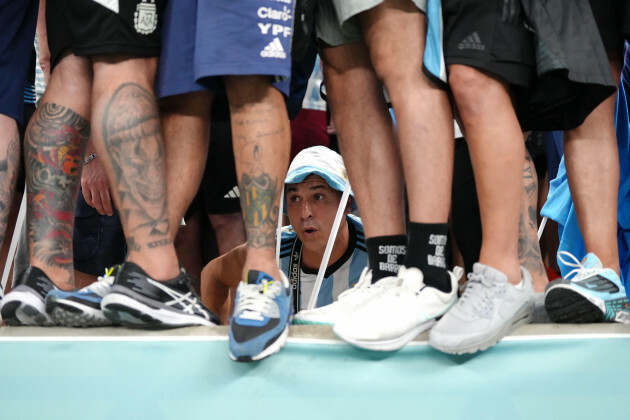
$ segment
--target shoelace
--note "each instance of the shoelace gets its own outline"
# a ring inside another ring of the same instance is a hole
[[[114,282],[115,278],[114,271],[115,267],[105,268],[105,274],[102,276],[98,276],[97,281],[93,283],[87,287],[88,290],[101,296],[106,293],[110,290]]]
[[[460,298],[458,303],[461,305],[468,304],[477,312],[482,312],[492,301],[494,295],[493,290],[494,284],[486,279],[483,275],[472,273],[468,273],[468,280],[464,292]]]
[[[276,293],[269,287],[275,282],[271,281],[263,280],[260,284],[252,285],[245,285],[245,287],[241,287],[239,291],[239,299],[238,306],[239,312],[249,311],[260,314],[267,312],[268,307],[270,306]]]
[[[583,265],[574,255],[569,252],[565,251],[558,251],[558,259],[564,264],[568,267],[576,267],[572,270],[566,274],[565,279],[571,279],[571,281],[576,281],[584,278],[589,277],[602,271],[600,268],[588,268]],[[571,259],[568,261],[564,259],[564,255],[565,256]]]

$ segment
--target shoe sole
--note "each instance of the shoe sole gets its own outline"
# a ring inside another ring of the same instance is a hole
[[[4,298],[0,307],[0,312],[4,321],[10,326],[53,326],[54,324],[49,316],[46,312],[44,302],[33,295],[32,293],[22,292],[18,290],[14,290]]]
[[[429,335],[429,345],[439,351],[449,354],[457,355],[472,354],[485,350],[497,344],[498,342],[517,328],[530,322],[533,316],[533,303],[531,306],[531,311],[526,309],[526,313],[517,316],[517,320],[507,324],[489,337],[482,339],[475,343],[469,344],[462,346],[446,346],[442,345]]]
[[[363,349],[374,351],[395,351],[400,349],[410,342],[422,332],[432,327],[436,323],[436,319],[431,319],[417,326],[405,333],[392,339],[384,340],[361,340],[346,336],[340,333],[333,328],[333,332],[341,339],[350,344]]]
[[[294,318],[293,323],[295,325],[330,325],[330,326],[334,325],[334,322],[329,322],[315,321],[300,319]]]
[[[254,356],[235,356],[230,349],[229,354],[230,358],[235,361],[241,362],[245,362],[258,361],[263,359],[280,351],[284,346],[287,340],[289,329],[290,320],[282,332],[277,338],[275,342],[270,345],[260,353]]]
[[[97,327],[112,326],[113,324],[110,320],[106,318],[102,311],[72,301],[51,299],[49,297],[46,301],[46,310],[55,324],[63,327],[84,328]]]
[[[545,298],[545,308],[549,317],[553,322],[560,323],[582,323],[605,322],[606,305],[604,301],[591,295],[580,293],[568,285],[560,284],[546,292]]]
[[[176,328],[190,326],[215,326],[215,324],[198,316],[184,314],[173,311],[152,307],[128,296],[119,293],[111,292],[103,298],[101,305],[105,317],[114,323],[127,327],[149,329],[159,329]]]

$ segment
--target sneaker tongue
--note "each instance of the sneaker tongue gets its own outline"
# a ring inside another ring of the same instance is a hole
[[[508,282],[507,276],[502,272],[496,269],[486,265],[479,263],[475,263],[473,266],[473,273],[480,275],[489,280],[496,283],[504,282]]]
[[[402,283],[404,286],[416,291],[421,290],[424,286],[423,276],[422,271],[416,268],[413,267],[405,269],[402,280]]]
[[[584,268],[591,269],[603,269],[603,265],[599,259],[596,255],[592,253],[588,253],[583,259],[581,262]]]
[[[255,270],[250,270],[247,272],[246,279],[246,283],[249,284],[259,284],[263,281],[261,280],[273,281],[273,278],[269,275],[261,271]]]

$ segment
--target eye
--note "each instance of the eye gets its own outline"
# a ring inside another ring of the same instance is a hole
[[[318,200],[322,200],[326,197],[322,194],[315,194],[315,199]]]
[[[296,195],[292,195],[288,197],[288,201],[292,203],[295,203],[300,201],[300,200],[299,196]]]

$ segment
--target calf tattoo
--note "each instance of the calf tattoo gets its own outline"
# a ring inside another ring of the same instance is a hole
[[[16,130],[14,137],[10,138],[6,153],[6,159],[0,161],[0,244],[4,241],[11,202],[13,197],[17,175],[17,171],[19,164],[19,151],[20,145],[19,136]]]
[[[89,122],[71,109],[52,103],[43,103],[39,107],[26,132],[25,147],[25,158],[27,178],[29,236],[33,244],[32,256],[44,262],[50,266],[68,269],[69,276],[67,281],[71,286],[73,275],[72,235],[74,223],[74,213],[80,180],[81,164],[90,132]]]
[[[164,167],[165,161],[159,117],[153,94],[138,84],[132,83],[124,83],[117,89],[105,107],[102,127],[104,141],[113,167],[120,198],[120,213],[129,228],[128,239],[133,239],[139,232],[148,230],[149,236],[153,236],[157,239],[151,242],[151,247],[163,246],[173,242],[169,239],[164,239],[168,236],[169,228],[166,212]],[[140,249],[140,243],[134,239],[133,248]]]

